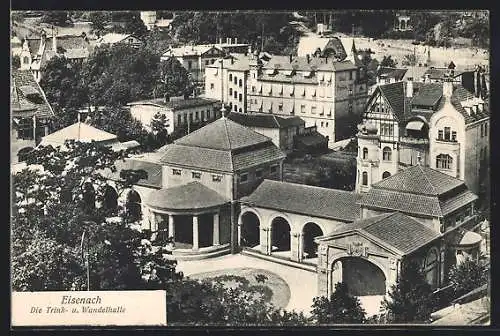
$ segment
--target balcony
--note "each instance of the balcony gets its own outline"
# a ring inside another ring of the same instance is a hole
[[[429,140],[425,138],[417,138],[405,136],[406,137],[401,137],[400,140],[401,143],[410,144],[427,145],[429,144]]]

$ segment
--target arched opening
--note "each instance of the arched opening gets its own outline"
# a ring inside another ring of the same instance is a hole
[[[272,220],[271,226],[271,253],[277,252],[281,252],[290,251],[290,232],[291,228],[287,220],[282,217],[277,217]]]
[[[362,175],[362,185],[366,186],[367,184],[368,186],[368,176],[367,172],[363,172]]]
[[[95,194],[95,190],[91,182],[86,182],[83,184],[82,191],[82,196],[84,208],[88,210],[92,210],[95,209],[95,201],[96,199]]]
[[[383,160],[386,161],[391,161],[392,159],[392,152],[391,148],[387,147],[384,147],[383,150]]]
[[[27,56],[26,55],[23,59],[23,63],[25,64],[29,64],[29,57]]]
[[[362,153],[362,157],[363,159],[367,159],[368,157],[368,150],[365,146],[365,148],[363,148]]]
[[[390,172],[386,171],[382,174],[382,179],[383,179],[387,178],[391,176]]]
[[[436,289],[438,287],[439,283],[438,255],[436,250],[435,249],[431,249],[428,253],[425,260],[424,269],[425,276],[427,281],[431,286],[432,289]]]
[[[331,287],[333,293],[336,282],[342,281],[348,285],[348,289],[351,295],[358,296],[369,296],[386,295],[386,278],[383,271],[377,266],[368,260],[358,257],[342,257],[333,264]]]
[[[141,219],[142,212],[141,209],[141,198],[137,191],[133,190],[130,190],[127,195],[126,204],[126,209],[129,220],[133,221],[137,221]]]
[[[303,231],[303,258],[308,259],[317,258],[318,245],[314,242],[314,238],[320,236],[324,234],[321,228],[317,224],[310,222],[304,226]]]
[[[108,185],[106,185],[104,191],[103,202],[103,206],[105,210],[110,212],[113,213],[115,212],[118,206],[118,194],[116,190],[112,187]]]
[[[260,223],[259,219],[255,213],[251,212],[245,212],[241,217],[242,222],[241,233],[241,246],[253,248],[260,245]]]

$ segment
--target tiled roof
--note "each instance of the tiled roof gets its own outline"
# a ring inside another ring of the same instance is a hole
[[[442,96],[442,83],[427,83],[421,86],[417,94],[413,97],[412,101],[412,105],[416,105],[430,107],[436,106]]]
[[[405,95],[404,90],[404,83],[402,82],[389,83],[391,84],[380,85],[377,87],[380,91],[382,95],[386,98],[392,109],[397,118],[400,119],[404,116],[404,99]],[[374,93],[377,91],[376,89]]]
[[[230,151],[226,151],[190,146],[183,146],[174,143],[167,146],[163,152],[163,155],[159,161],[163,164],[170,164],[196,168],[229,172],[233,171]]]
[[[394,212],[375,216],[364,219],[358,220],[352,223],[346,224],[332,234],[319,239],[325,241],[334,240],[336,236],[352,231],[356,231],[362,234],[365,233],[375,238],[384,245],[394,248],[402,255],[406,255],[410,253],[440,237],[440,233],[436,232],[424,224],[408,216],[399,212]]]
[[[451,71],[447,68],[428,68],[423,75],[424,76],[429,75],[430,80],[431,79],[442,79],[446,73],[447,74]],[[455,69],[454,72],[454,77],[456,77],[468,71],[464,70],[459,70]]]
[[[40,117],[48,117],[54,115],[53,111],[45,96],[42,89],[36,81],[31,71],[24,70],[12,69],[11,96],[11,108],[14,116],[24,117],[25,115],[17,114],[28,110]],[[33,100],[29,99],[28,89],[31,94],[37,92],[41,100]]]
[[[260,81],[279,82],[291,83],[306,84],[318,84],[318,80],[316,75],[315,75],[311,77],[305,77],[304,75],[300,74],[295,74],[292,76],[288,76],[284,74],[280,73],[274,75],[263,74],[258,77],[259,82]]]
[[[332,48],[335,50],[335,54],[339,56],[339,58],[344,59],[347,55],[343,45],[341,41],[336,37],[329,38],[311,37],[307,37],[305,38],[301,38],[299,42],[297,53],[300,56],[311,55],[315,53],[318,48],[323,52],[327,48]]]
[[[360,213],[360,207],[355,203],[359,197],[357,193],[333,189],[323,188],[298,184],[268,180],[264,180],[256,190],[248,196],[242,198],[241,202],[248,205],[287,211],[302,214],[309,216],[328,218],[348,222],[353,221],[359,217]]]
[[[262,148],[256,149],[250,149],[242,153],[234,154],[232,155],[233,169],[235,171],[239,171],[244,170],[259,164],[269,163],[286,158],[286,155],[276,146],[270,141],[267,145]]]
[[[89,142],[93,141],[100,142],[106,142],[112,140],[117,140],[117,136],[113,134],[107,132],[96,128],[88,124],[82,122],[78,122],[74,124],[62,129],[43,137],[41,144],[45,146],[50,144],[55,145],[63,145],[66,140],[74,140],[82,142]]]
[[[116,171],[112,173],[111,169],[107,168],[101,172],[102,175],[109,179],[121,181],[120,172],[123,170],[144,170],[147,174],[147,178],[139,180],[136,184],[142,186],[158,188],[161,188],[162,184],[162,166],[156,163],[133,159],[134,158],[128,158],[124,160],[119,160],[115,162]]]
[[[227,117],[231,120],[248,127],[275,128],[287,128],[285,127],[304,125],[305,123],[301,118],[297,116],[288,118],[277,116],[273,114],[263,113],[245,113],[231,112]]]
[[[187,184],[166,189],[162,189],[154,191],[150,194],[146,202],[152,208],[168,210],[192,210],[209,208],[223,205],[229,201],[215,191],[198,182],[191,182]]]
[[[328,142],[325,136],[320,133],[316,131],[315,132],[311,132],[310,134],[297,135],[297,141],[298,141],[307,146],[315,146],[319,144],[326,143]]]
[[[221,118],[181,138],[174,142],[179,145],[192,146],[227,151],[231,151],[237,149],[267,142],[271,140],[270,138],[260,134],[227,118]]]
[[[122,41],[132,35],[128,34],[124,34],[112,33],[108,33],[101,37],[97,40],[97,44],[113,44]]]
[[[160,107],[164,107],[169,108],[173,110],[180,110],[195,107],[207,105],[212,105],[219,100],[207,98],[197,97],[196,98],[182,99],[172,99],[167,103],[164,98],[151,99],[132,102],[127,104],[128,106],[141,105],[152,105]]]
[[[195,45],[191,46],[187,45],[189,46],[185,46],[174,48],[172,48],[166,52],[162,55],[163,57],[170,56],[180,57],[185,56],[194,56],[201,55],[213,48],[218,49],[221,53],[225,53],[221,47],[214,45]]]
[[[467,190],[457,195],[455,195],[451,198],[440,202],[441,209],[444,215],[451,213],[469,203],[478,199],[478,196],[473,193]]]
[[[88,49],[82,49],[67,49],[64,55],[66,58],[71,59],[87,58],[88,57],[90,53]]]
[[[267,69],[294,70],[301,71],[314,71],[318,70],[327,71],[336,71],[353,70],[357,69],[355,65],[350,61],[342,61],[338,62],[331,58],[326,59],[321,57],[310,57],[309,63],[307,60],[307,57],[293,57],[291,63],[289,56],[283,56],[279,57],[273,56],[267,64],[262,68]]]
[[[405,169],[397,174],[393,175],[374,184],[373,187],[382,189],[399,191],[404,192],[409,192],[415,194],[428,195],[435,196],[443,194],[464,184],[464,182],[441,172],[421,165],[416,165]]]
[[[392,211],[400,211],[406,213],[435,217],[439,217],[443,216],[440,206],[438,198],[434,196],[426,196],[417,194],[413,194],[405,192],[395,191],[373,188],[371,188],[368,192],[364,194],[358,203],[364,207],[382,209]]]
[[[380,68],[377,72],[378,77],[379,76],[383,76],[385,78],[394,78],[398,81],[401,81],[406,73],[408,69],[402,69],[386,67],[380,67]]]

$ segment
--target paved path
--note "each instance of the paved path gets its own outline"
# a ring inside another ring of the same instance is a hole
[[[196,261],[178,261],[177,271],[183,271],[186,276],[207,272],[232,268],[245,267],[250,267],[258,269],[263,269],[274,273],[283,278],[287,283],[290,289],[291,294],[289,302],[285,310],[291,310],[302,311],[305,315],[310,313],[313,297],[317,295],[317,277],[316,273],[311,272],[247,256],[238,254],[236,255],[229,255]]]

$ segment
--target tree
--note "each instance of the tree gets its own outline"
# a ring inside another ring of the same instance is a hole
[[[52,24],[58,26],[66,26],[70,20],[68,13],[69,12],[63,11],[48,11],[43,13],[45,14],[43,15],[41,20],[42,22]]]
[[[313,299],[313,302],[311,314],[313,319],[319,324],[332,324],[355,323],[364,323],[366,319],[364,310],[361,306],[359,299],[350,295],[348,291],[347,284],[343,283],[337,283],[335,286],[335,290],[329,299],[325,297],[317,297]]]
[[[157,55],[161,57],[169,47],[175,44],[175,42],[172,38],[169,33],[161,30],[157,27],[153,27],[144,39],[145,40],[145,44],[144,48],[152,53]]]
[[[391,56],[385,56],[384,54],[382,61],[380,62],[380,66],[385,67],[396,68],[397,64],[397,61],[393,60]]]
[[[143,128],[142,123],[131,115],[130,110],[117,106],[107,106],[103,109],[94,112],[90,120],[90,124],[95,127],[113,134],[117,135],[119,141],[121,142],[135,140],[139,142],[145,137],[147,132]]]
[[[385,298],[382,305],[388,314],[388,319],[390,323],[423,323],[428,321],[435,306],[435,301],[431,287],[427,282],[421,271],[420,266],[415,262],[409,262],[403,268],[400,277],[395,285],[393,285],[389,294],[389,299]]]
[[[169,140],[167,127],[168,123],[168,120],[165,114],[159,112],[156,113],[151,121],[151,127],[155,140],[155,149],[159,148],[165,145]]]
[[[479,260],[475,260],[471,258],[467,258],[457,266],[452,267],[449,276],[449,283],[453,286],[454,292],[454,297],[457,298],[489,282],[489,270],[488,263],[484,256],[480,256]]]
[[[91,27],[94,32],[100,32],[104,30],[106,25],[108,24],[111,18],[111,16],[108,12],[100,11],[91,11],[89,15],[89,19],[91,22]]]
[[[166,95],[170,97],[187,94],[191,94],[194,88],[194,84],[190,81],[189,76],[187,71],[175,57],[171,57],[166,60],[161,62],[159,66],[160,79],[159,84],[156,88],[155,93],[156,96],[162,96]]]

